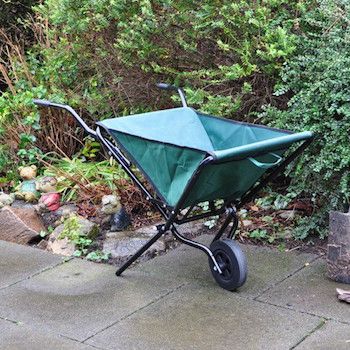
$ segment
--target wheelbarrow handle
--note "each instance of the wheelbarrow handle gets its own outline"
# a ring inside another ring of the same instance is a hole
[[[84,130],[87,134],[95,139],[97,139],[97,135],[95,131],[90,128],[78,114],[73,108],[68,105],[60,104],[52,102],[48,100],[34,99],[33,101],[36,105],[44,107],[51,108],[63,109],[69,112],[75,119],[78,123]]]
[[[161,82],[156,84],[157,87],[163,90],[176,91],[177,91],[180,97],[183,107],[187,107],[187,104],[184,92],[181,88],[175,86],[170,84],[164,83]]]

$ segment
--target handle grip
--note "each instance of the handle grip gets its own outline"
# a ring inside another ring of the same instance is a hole
[[[156,84],[157,87],[163,90],[173,91],[177,91],[180,97],[183,107],[187,107],[187,104],[186,99],[184,93],[182,89],[170,84],[164,83],[161,82]]]
[[[156,86],[161,89],[164,90],[172,90],[176,91],[179,89],[175,86],[170,84],[164,83],[160,82],[162,83],[157,83]]]
[[[260,162],[254,158],[250,157],[247,159],[249,160],[256,166],[263,169],[268,169],[273,167],[277,165],[282,161],[282,157],[274,153],[267,153],[277,158],[277,160],[276,161],[272,163],[268,163]]]
[[[52,102],[48,100],[34,99],[33,102],[37,105],[43,107],[52,108],[63,109],[67,111],[73,116],[80,126],[84,129],[87,134],[96,139],[97,139],[97,137],[96,132],[89,127],[73,108],[68,105],[60,104]]]

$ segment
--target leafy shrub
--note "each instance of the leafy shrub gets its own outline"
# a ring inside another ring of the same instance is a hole
[[[122,0],[117,2],[110,0],[92,1],[58,0],[48,0],[36,10],[44,17],[48,17],[52,26],[50,35],[59,35],[61,39],[46,54],[51,57],[50,66],[58,59],[55,72],[61,72],[64,78],[70,70],[77,79],[75,85],[79,84],[79,95],[85,95],[84,106],[92,113],[106,111],[106,106],[119,113],[142,108],[154,108],[159,92],[150,88],[156,80],[168,80],[188,86],[187,92],[191,103],[198,105],[206,112],[232,116],[243,111],[257,110],[262,104],[270,101],[273,81],[283,63],[294,51],[296,37],[292,30],[300,15],[306,7],[302,1],[271,0],[262,3],[242,0],[233,2],[226,0],[216,1],[206,0],[201,2],[184,0],[152,1],[144,0],[132,1]],[[67,63],[62,66],[60,56],[67,56]]]
[[[31,27],[36,42],[26,51],[21,40],[12,40],[7,35],[2,39],[6,48],[0,71],[9,90],[0,97],[0,126],[6,124],[7,132],[1,143],[10,143],[9,149],[18,161],[33,163],[38,152],[62,151],[70,157],[81,147],[77,142],[81,137],[71,123],[57,123],[58,118],[67,120],[67,115],[45,114],[40,117],[32,102],[33,98],[46,98],[80,107],[85,119],[91,122],[114,114],[121,115],[135,112],[167,107],[174,104],[153,87],[156,81],[165,80],[186,86],[189,102],[206,112],[241,118],[249,112],[259,110],[262,104],[269,103],[273,97],[271,92],[276,77],[284,62],[294,53],[296,39],[295,28],[299,17],[307,7],[303,1],[271,0],[259,2],[221,0],[217,1],[160,0],[151,2],[147,0],[128,1],[100,0],[47,0],[34,8],[35,17]]]
[[[319,0],[316,8],[305,16],[303,26],[308,29],[300,39],[298,47],[298,53],[284,68],[281,75],[283,83],[278,86],[276,96],[292,92],[293,96],[289,101],[287,111],[269,107],[263,116],[275,126],[298,131],[309,130],[315,132],[318,136],[306,153],[300,159],[296,168],[289,174],[292,178],[292,185],[291,190],[314,199],[315,210],[312,220],[305,218],[300,221],[300,225],[295,233],[297,237],[304,238],[311,232],[316,232],[322,236],[326,235],[327,229],[326,219],[328,210],[333,209],[343,210],[348,207],[350,198],[350,95],[349,91],[350,81],[350,52],[348,48],[350,35],[350,3],[345,0]]]

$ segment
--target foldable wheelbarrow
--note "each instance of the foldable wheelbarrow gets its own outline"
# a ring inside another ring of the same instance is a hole
[[[243,285],[247,275],[247,265],[245,256],[238,244],[232,240],[238,225],[237,210],[244,204],[252,200],[259,191],[301,153],[311,143],[313,136],[311,132],[294,133],[264,126],[234,121],[207,115],[188,107],[182,89],[162,83],[157,86],[162,89],[178,91],[182,102],[182,107],[104,120],[96,124],[96,129],[92,130],[70,106],[53,103],[45,100],[35,100],[36,105],[63,109],[70,112],[86,133],[99,141],[109,154],[117,160],[125,171],[164,218],[166,223],[157,226],[157,233],[122,266],[115,272],[118,276],[166,232],[170,231],[179,241],[203,251],[208,255],[210,268],[216,282],[225,289],[233,290]],[[209,247],[185,237],[177,230],[176,226],[192,221],[226,213],[226,218]],[[155,190],[155,196],[150,193],[137,174],[135,165]],[[202,202],[209,202],[209,209],[204,212],[196,212],[197,204]],[[295,143],[299,145],[291,152],[285,153]],[[227,238],[221,239],[225,232]]]

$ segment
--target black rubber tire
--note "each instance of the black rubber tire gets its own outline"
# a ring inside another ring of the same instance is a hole
[[[224,289],[232,291],[240,287],[245,283],[247,276],[247,261],[245,255],[238,244],[234,241],[230,239],[216,240],[210,245],[210,249],[223,272],[222,274],[218,273],[214,268],[215,266],[211,258],[209,258],[209,265],[213,276],[217,283]]]

